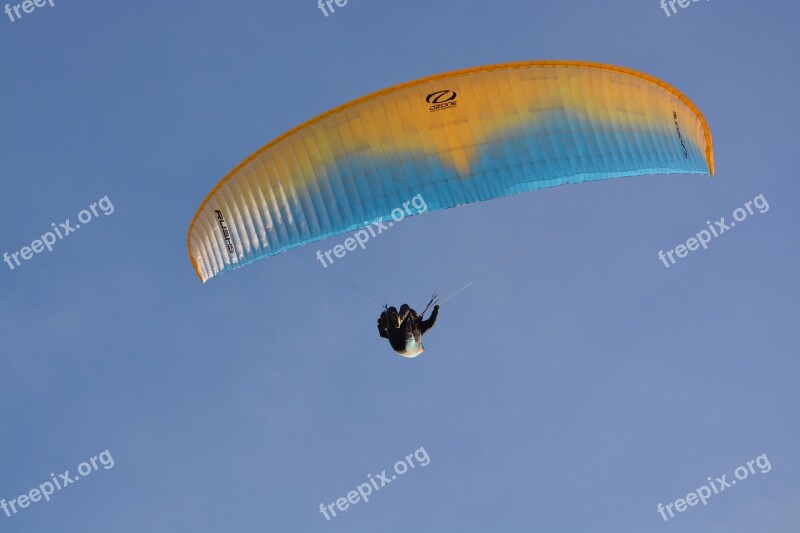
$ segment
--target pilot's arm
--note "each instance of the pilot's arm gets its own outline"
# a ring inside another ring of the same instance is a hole
[[[437,319],[439,310],[439,305],[435,305],[430,317],[426,320],[420,322],[420,333],[423,334],[427,331],[433,327]]]

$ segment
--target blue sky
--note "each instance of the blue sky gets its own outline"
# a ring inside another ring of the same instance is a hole
[[[0,252],[14,252],[107,194],[115,208],[13,271],[0,263],[0,498],[11,500],[107,449],[116,463],[9,517],[0,512],[0,532],[232,532],[295,531],[796,532],[800,521],[800,436],[798,410],[798,169],[798,6],[793,2],[698,2],[668,18],[655,0],[592,2],[353,0],[326,19],[311,0],[284,2],[97,2],[56,0],[14,22],[0,17],[0,180]],[[714,135],[717,176],[652,176],[564,187],[412,218],[325,270],[313,258],[317,245],[280,255],[200,285],[188,260],[184,239],[194,210],[217,181],[253,150],[302,121],[371,91],[427,75],[481,64],[536,59],[575,59],[623,65],[662,78],[686,93],[706,115]],[[350,279],[378,299],[422,307],[433,288],[451,292],[488,269],[474,284],[444,305],[424,355],[411,361],[396,357],[374,329],[378,308],[342,280]],[[673,247],[762,193],[771,206],[667,270],[656,253]],[[765,453],[772,467],[664,523],[656,509]],[[327,522],[318,510],[423,446],[431,460]],[[386,258],[388,249],[415,243],[413,256]]]

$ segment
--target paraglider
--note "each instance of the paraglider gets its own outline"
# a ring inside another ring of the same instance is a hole
[[[714,174],[712,138],[705,118],[688,98],[667,83],[634,70],[597,63],[562,61],[542,61],[491,65],[437,75],[387,88],[336,108],[302,124],[262,147],[225,176],[204,200],[191,223],[187,241],[191,262],[201,281],[297,247],[362,228],[385,219],[409,197],[420,194],[426,201],[425,213],[560,185],[652,174]],[[390,319],[385,332],[392,331]]]
[[[419,314],[407,304],[403,304],[399,311],[394,307],[388,307],[383,311],[378,319],[378,328],[380,337],[388,339],[391,346],[400,356],[412,358],[423,353],[422,336],[436,324],[440,306],[436,304],[429,319],[425,320],[424,314],[428,307]]]

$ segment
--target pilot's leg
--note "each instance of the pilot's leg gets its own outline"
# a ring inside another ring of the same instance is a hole
[[[408,305],[409,304],[403,304],[400,309],[399,315],[400,321],[401,324],[408,316],[411,309]]]

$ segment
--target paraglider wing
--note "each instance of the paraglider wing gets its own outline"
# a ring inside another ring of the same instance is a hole
[[[703,115],[685,96],[664,82],[635,71],[603,64],[576,62],[532,62],[493,65],[438,75],[399,85],[364,97],[318,116],[265,145],[228,174],[206,197],[190,225],[188,240],[189,256],[201,281],[282,251],[357,229],[383,218],[418,194],[432,211],[558,185],[636,175],[685,173],[713,175],[714,167],[711,135]]]

